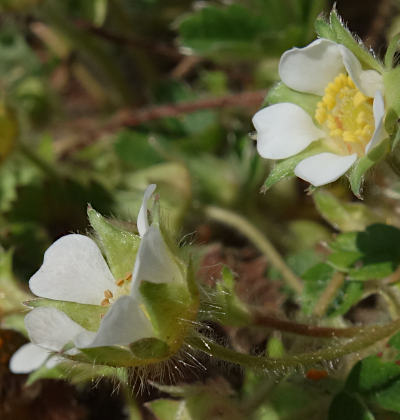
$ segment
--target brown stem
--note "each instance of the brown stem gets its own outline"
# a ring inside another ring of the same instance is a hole
[[[133,127],[156,120],[169,117],[176,117],[182,114],[187,114],[206,109],[214,109],[228,107],[247,107],[256,108],[260,106],[266,94],[265,90],[245,92],[212,98],[207,98],[194,101],[170,104],[158,106],[152,106],[141,110],[129,109],[122,109],[115,114],[108,123],[103,126],[103,129],[92,134],[86,133],[76,142],[72,144],[68,143],[65,145],[58,141],[58,155],[60,159],[65,158],[77,151],[98,141],[104,134],[108,134],[116,131],[122,127]]]
[[[305,336],[323,338],[331,338],[335,337],[350,338],[363,331],[363,327],[336,328],[328,327],[322,327],[304,324],[283,320],[268,316],[256,315],[253,320],[253,325],[263,327],[280,330],[281,331]]]

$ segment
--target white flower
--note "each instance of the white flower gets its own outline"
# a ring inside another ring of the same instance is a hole
[[[374,70],[364,70],[355,55],[344,46],[326,39],[318,39],[303,48],[293,48],[282,55],[279,66],[279,72],[282,82],[291,89],[300,92],[317,95],[321,98],[312,117],[301,107],[292,103],[278,103],[267,107],[254,114],[253,123],[257,131],[257,150],[262,157],[270,159],[285,159],[295,155],[307,148],[314,141],[321,140],[326,151],[304,159],[295,168],[296,175],[316,186],[327,184],[336,180],[382,139],[384,134],[383,121],[384,114],[383,83],[382,75]]]
[[[155,337],[155,332],[147,314],[143,310],[139,288],[140,283],[144,280],[157,283],[168,283],[183,277],[165,242],[158,227],[154,225],[149,226],[147,215],[147,203],[156,187],[153,183],[146,189],[138,217],[137,226],[141,239],[136,259],[132,262],[133,270],[132,275],[124,279],[115,279],[95,242],[86,236],[75,234],[64,236],[51,245],[45,254],[42,266],[31,278],[29,284],[31,291],[39,297],[83,304],[103,306],[110,306],[97,331],[89,331],[71,319],[63,312],[53,307],[39,307],[34,309],[25,316],[25,323],[31,342],[21,347],[13,356],[10,362],[10,369],[16,373],[24,373],[37,369],[47,360],[47,367],[61,361],[60,357],[56,355],[48,359],[51,354],[63,351],[67,354],[77,354],[80,348],[86,348],[119,345],[127,345],[143,338]],[[66,350],[67,345],[72,348]]]

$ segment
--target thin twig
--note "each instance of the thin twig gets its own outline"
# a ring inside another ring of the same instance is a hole
[[[235,228],[253,243],[267,258],[268,262],[278,270],[279,270],[283,278],[291,288],[300,294],[303,290],[303,286],[301,281],[292,271],[287,265],[281,255],[277,251],[271,242],[253,225],[241,216],[227,209],[224,209],[212,206],[207,206],[204,210],[206,215],[219,222]]]
[[[315,306],[313,311],[314,315],[318,317],[322,317],[325,313],[329,305],[336,295],[338,291],[342,286],[344,282],[345,278],[344,273],[340,272],[336,272],[332,277],[332,278],[328,285],[319,298]]]
[[[207,98],[194,101],[154,106],[140,110],[130,109],[122,109],[115,114],[108,123],[104,124],[102,128],[95,133],[86,133],[76,142],[64,145],[59,141],[57,145],[59,159],[63,159],[76,152],[98,141],[103,135],[112,133],[124,127],[133,127],[163,118],[172,117],[178,117],[179,115],[191,113],[201,110],[208,109],[214,109],[228,107],[247,107],[256,108],[260,106],[266,94],[266,90],[245,92],[212,98]]]

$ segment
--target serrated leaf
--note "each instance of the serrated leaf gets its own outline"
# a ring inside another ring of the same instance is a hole
[[[376,60],[364,46],[361,42],[357,42],[349,31],[342,22],[341,18],[340,18],[335,9],[333,9],[330,15],[330,22],[331,28],[334,32],[336,36],[336,41],[341,44],[345,46],[354,53],[357,58],[366,66],[375,70],[381,73],[383,69],[381,64]]]
[[[339,200],[332,194],[322,189],[319,189],[313,193],[313,197],[316,207],[324,219],[328,221],[335,228],[342,231],[348,231],[363,230],[369,225],[380,220],[378,216],[373,213],[368,207],[361,203],[344,203]]]
[[[316,95],[305,93],[300,92],[293,90],[288,87],[282,82],[278,82],[269,90],[267,95],[264,101],[270,105],[278,103],[289,102],[297,105],[304,109],[313,119],[314,117],[317,104],[321,99],[321,97]]]
[[[115,279],[120,279],[126,277],[127,274],[131,273],[133,268],[140,242],[140,236],[116,226],[92,208],[88,208],[88,216],[90,223],[97,235],[102,249],[107,259],[108,264]]]
[[[350,176],[350,182],[351,188],[354,194],[358,197],[360,197],[360,192],[362,184],[363,178],[366,172],[384,158],[390,151],[390,138],[387,138],[382,141],[376,146],[367,154],[358,160],[352,170]]]
[[[264,183],[262,190],[265,192],[270,188],[276,183],[284,179],[289,177],[294,176],[294,171],[299,162],[306,158],[322,152],[325,150],[320,144],[321,143],[317,142],[312,144],[304,151],[296,155],[284,160],[277,162],[271,171]]]

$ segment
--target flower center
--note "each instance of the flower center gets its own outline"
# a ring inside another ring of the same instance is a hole
[[[341,73],[325,88],[325,93],[321,100],[317,105],[314,118],[328,134],[327,139],[328,145],[338,153],[344,155],[356,153],[360,156],[363,156],[365,152],[365,147],[372,137],[374,130],[373,99],[365,96],[362,92],[358,90],[354,83],[348,75]]]
[[[100,302],[101,306],[107,306],[114,301],[120,296],[129,294],[130,288],[130,283],[132,278],[132,274],[130,273],[126,273],[128,274],[124,277],[116,281],[116,283],[115,283],[118,287],[116,295],[115,295],[109,290],[108,289],[104,291],[104,299]]]

